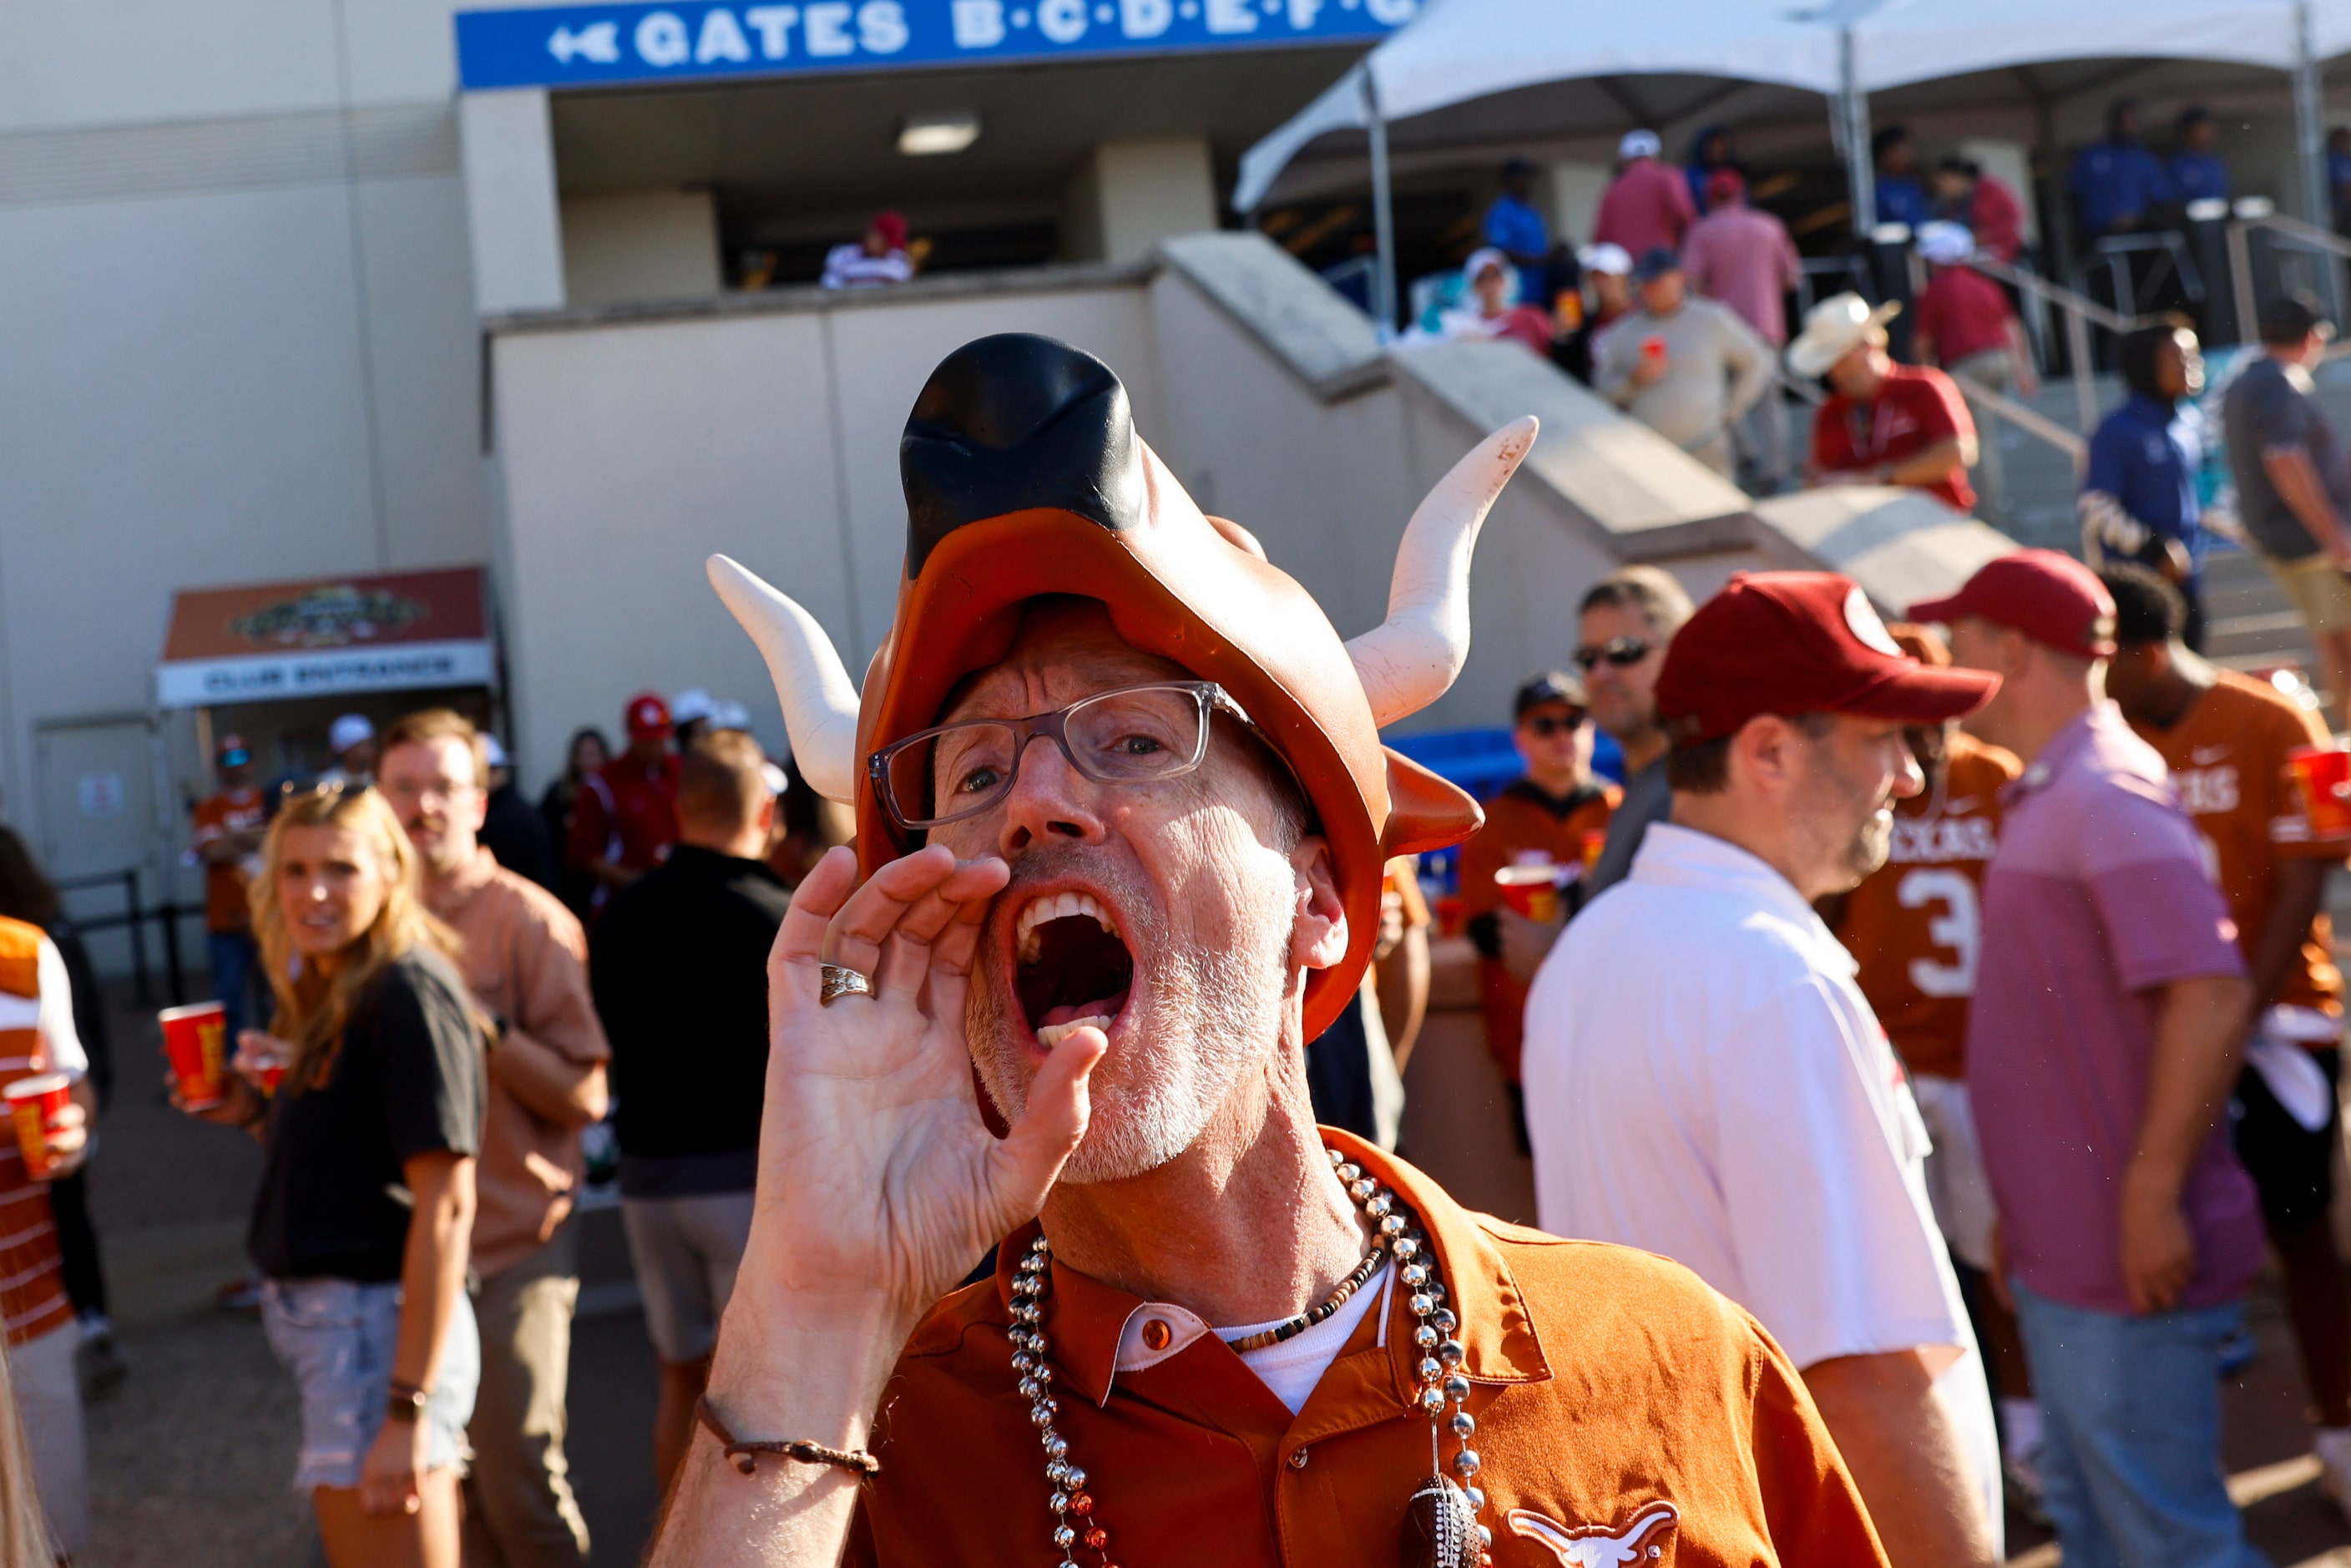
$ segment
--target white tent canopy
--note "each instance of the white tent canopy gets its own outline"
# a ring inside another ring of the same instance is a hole
[[[1522,0],[1435,0],[1418,19],[1385,40],[1330,89],[1243,155],[1234,206],[1244,213],[1257,207],[1292,158],[1327,133],[1406,120],[1520,88],[1589,78],[1668,73],[1735,78],[1820,92],[1868,92],[1988,69],[2097,57],[2202,59],[2293,70],[2300,59],[2294,0],[1979,0],[1957,8],[1945,0],[1845,0],[1805,14],[1783,0],[1648,0],[1620,7],[1527,6]],[[2351,0],[2309,0],[2312,43],[2318,58],[2351,49]],[[1844,75],[1841,35],[1850,29],[1852,77]]]

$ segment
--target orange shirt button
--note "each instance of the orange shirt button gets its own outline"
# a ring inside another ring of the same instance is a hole
[[[1153,1352],[1164,1351],[1172,1341],[1172,1330],[1164,1320],[1155,1318],[1146,1321],[1143,1330],[1143,1339],[1146,1347]]]
[[[1294,1469],[1303,1469],[1309,1462],[1309,1448],[1302,1446],[1292,1452],[1288,1461],[1289,1465]]]

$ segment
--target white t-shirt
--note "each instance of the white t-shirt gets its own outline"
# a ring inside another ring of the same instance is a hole
[[[1835,1357],[1949,1346],[1935,1387],[1974,1469],[1996,1538],[2001,1520],[1997,1443],[1984,1373],[1952,1269],[1933,1219],[1923,1171],[1929,1141],[1900,1063],[1853,977],[1856,965],[1793,887],[1766,862],[1721,839],[1661,821],[1651,826],[1627,878],[1583,910],[1545,959],[1529,995],[1522,1074],[1541,1227],[1556,1234],[1636,1246],[1677,1260],[1754,1315],[1801,1369]]]
[[[62,1072],[78,1080],[87,1074],[89,1061],[74,1023],[70,978],[58,948],[45,935],[38,943],[37,965],[37,1000],[0,992],[0,1030],[36,1028],[47,1043],[47,1071]],[[22,1072],[35,1064],[28,1059],[0,1058],[0,1071]]]

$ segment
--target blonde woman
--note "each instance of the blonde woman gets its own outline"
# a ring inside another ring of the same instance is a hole
[[[483,1030],[447,957],[449,936],[419,904],[413,852],[394,813],[370,788],[328,786],[287,799],[269,830],[252,896],[256,932],[277,1005],[275,1029],[241,1036],[232,1095],[204,1119],[253,1129],[268,1152],[247,1246],[265,1281],[263,1309],[271,1345],[300,1385],[303,1436],[295,1485],[309,1490],[332,1568],[457,1568],[464,1437],[478,1379],[479,1342],[464,1286],[486,1092]],[[263,1092],[266,1068],[284,1067],[275,1095]]]

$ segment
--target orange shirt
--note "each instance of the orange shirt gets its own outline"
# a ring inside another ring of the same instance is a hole
[[[1529,863],[1583,864],[1586,835],[1604,834],[1623,793],[1619,788],[1602,780],[1564,802],[1551,798],[1527,779],[1521,779],[1505,788],[1485,805],[1485,824],[1464,844],[1459,860],[1459,886],[1464,915],[1472,918],[1495,909],[1502,901],[1493,873],[1506,866]],[[1509,1082],[1518,1082],[1527,990],[1497,959],[1480,957],[1480,999],[1489,1046]]]
[[[199,802],[193,810],[193,844],[200,851],[230,833],[260,830],[265,821],[263,800],[258,789],[220,792]],[[251,920],[244,866],[238,861],[206,862],[206,929],[222,933],[250,929]]]
[[[2276,887],[2277,862],[2285,858],[2344,859],[2351,841],[2314,841],[2298,790],[2286,770],[2285,755],[2301,747],[2329,743],[2320,718],[2270,685],[2231,670],[2219,669],[2218,679],[2169,729],[2132,727],[2164,758],[2182,807],[2193,820],[2205,849],[2207,865],[2226,899],[2248,956],[2259,941]],[[2327,915],[2317,914],[2303,946],[2303,960],[2273,1001],[2340,1016],[2342,977],[2330,957],[2332,933]]]
[[[456,961],[475,1005],[508,1026],[506,1040],[527,1040],[577,1065],[607,1061],[611,1054],[590,991],[586,939],[579,920],[549,892],[497,864],[486,846],[478,846],[473,862],[425,887],[426,904],[461,939]],[[546,1119],[523,1103],[496,1074],[491,1074],[476,1173],[477,1207],[471,1234],[471,1262],[480,1276],[494,1278],[550,1240],[570,1213],[585,1166],[579,1130]]]
[[[1775,1563],[1865,1568],[1884,1559],[1857,1493],[1795,1370],[1753,1319],[1677,1264],[1625,1248],[1560,1239],[1460,1209],[1421,1173],[1328,1128],[1323,1134],[1420,1216],[1457,1312],[1468,1379],[1496,1568],[1553,1568],[1572,1559],[1540,1536],[1622,1537],[1626,1550],[1590,1560],[1750,1567]],[[1405,1396],[1416,1386],[1410,1315],[1400,1291],[1365,1314],[1296,1416],[1213,1333],[1120,1370],[1119,1343],[1130,1320],[1154,1307],[1055,1261],[1045,1311],[1061,1430],[1121,1568],[1327,1568],[1396,1562],[1406,1500],[1432,1467],[1429,1420]],[[1029,1225],[1003,1243],[997,1277],[943,1300],[913,1335],[883,1395],[872,1447],[883,1467],[861,1497],[847,1562],[914,1568],[1055,1563],[1043,1457],[1008,1360],[1009,1281],[1036,1229]]]
[[[1980,942],[1980,895],[1984,867],[1997,847],[2001,790],[2022,770],[2013,755],[1958,731],[1951,737],[1943,789],[1897,803],[1889,861],[1848,894],[1835,933],[1857,960],[1856,982],[1907,1067],[1915,1074],[1962,1080],[1965,1035]]]
[[[0,1117],[0,1320],[4,1320],[6,1343],[20,1344],[72,1322],[74,1312],[64,1288],[61,1256],[47,1186],[30,1180],[20,1151],[12,1117]],[[41,1038],[35,1027],[39,996],[38,960],[43,934],[36,925],[0,917],[0,1087],[48,1069],[48,1062],[38,1056]]]

